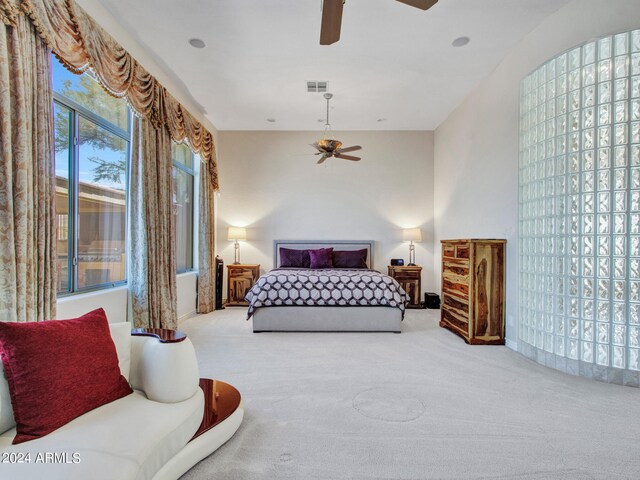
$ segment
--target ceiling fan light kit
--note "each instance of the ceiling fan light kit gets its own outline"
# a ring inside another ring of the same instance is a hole
[[[318,146],[326,150],[335,150],[339,149],[342,145],[342,144],[343,143],[338,140],[330,139],[323,139],[316,142]]]
[[[322,14],[320,38],[320,45],[330,45],[340,40],[341,27],[343,8],[346,0],[323,0],[322,9]],[[427,10],[437,3],[439,0],[395,0],[401,3],[423,10]]]
[[[316,141],[311,145],[319,151],[315,155],[322,155],[316,164],[321,164],[328,158],[334,157],[354,161],[358,161],[362,158],[343,154],[345,153],[360,150],[362,146],[354,146],[342,148],[343,143],[335,138],[327,138],[327,137],[331,130],[331,126],[329,122],[329,102],[334,95],[330,93],[326,93],[323,95],[327,102],[327,108],[325,128],[323,139]]]

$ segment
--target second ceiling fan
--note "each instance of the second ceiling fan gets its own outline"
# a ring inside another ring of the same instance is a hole
[[[329,101],[334,96],[330,93],[326,93],[323,95],[327,102],[327,112],[326,121],[323,139],[313,143],[312,145],[318,152],[314,155],[321,155],[321,156],[317,163],[321,164],[327,159],[332,157],[347,160],[356,161],[360,161],[362,158],[349,155],[345,155],[345,153],[361,150],[362,146],[354,146],[342,148],[343,143],[335,138],[326,138],[331,131],[331,126],[329,122]]]
[[[336,42],[340,39],[341,26],[343,7],[346,0],[323,0],[321,29],[320,42],[321,45],[330,45]],[[437,3],[438,0],[395,0],[397,1],[423,10],[427,10]]]

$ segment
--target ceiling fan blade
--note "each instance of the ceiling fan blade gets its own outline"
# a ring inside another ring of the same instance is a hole
[[[316,141],[315,143],[311,144],[310,145],[318,150],[319,153],[325,153],[325,150],[320,147]]]
[[[338,153],[352,152],[353,151],[361,150],[363,148],[360,146],[352,146],[350,147],[342,148],[337,150]]]
[[[330,45],[336,42],[340,39],[341,25],[343,6],[343,0],[324,0],[323,2],[320,41],[320,45]]]
[[[286,155],[287,158],[304,159],[308,159],[308,156],[312,156],[315,154],[305,153],[290,153]]]
[[[330,157],[331,156],[326,154],[322,156],[317,162],[317,164],[322,164],[326,159]]]
[[[341,153],[337,153],[333,155],[337,158],[354,161],[360,161],[361,159],[362,158],[348,155],[342,155]]]
[[[422,10],[427,10],[437,3],[438,0],[397,0],[398,2],[418,8]]]

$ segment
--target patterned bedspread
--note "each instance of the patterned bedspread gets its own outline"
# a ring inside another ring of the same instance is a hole
[[[248,317],[249,319],[257,308],[272,306],[382,306],[399,308],[404,316],[405,304],[408,300],[408,296],[395,279],[374,270],[361,270],[342,269],[338,270],[288,269],[276,269],[260,277],[244,298],[249,302]]]

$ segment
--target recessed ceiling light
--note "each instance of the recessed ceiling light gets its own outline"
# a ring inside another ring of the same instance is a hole
[[[267,118],[266,121],[271,123],[275,123],[276,121],[276,119],[274,118]]]
[[[464,36],[456,38],[452,43],[452,46],[457,47],[462,47],[466,45],[470,42],[470,38],[465,36]]]
[[[197,38],[193,38],[189,40],[189,43],[192,47],[201,49],[205,47],[206,45],[206,43],[201,39]]]

